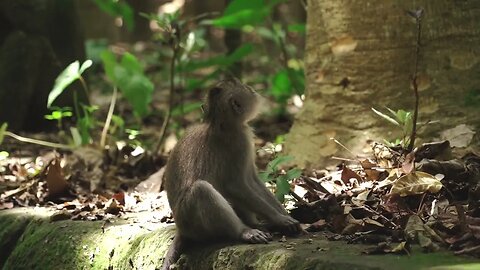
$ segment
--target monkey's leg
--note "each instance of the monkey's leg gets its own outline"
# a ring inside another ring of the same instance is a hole
[[[243,223],[237,215],[227,200],[208,182],[203,180],[197,180],[191,187],[183,202],[178,205],[176,223],[181,233],[195,240],[200,240],[219,238],[225,238],[235,240],[239,240],[250,243],[267,243],[270,238],[270,235],[259,230],[250,228]]]
[[[161,269],[164,270],[168,270],[172,264],[173,264],[178,260],[180,256],[183,252],[185,245],[185,239],[184,239],[177,233],[174,238],[168,250],[163,262]]]
[[[254,190],[259,193],[259,194],[267,203],[271,205],[275,212],[279,215],[283,216],[282,220],[278,219],[273,222],[269,222],[271,226],[267,226],[270,230],[277,231],[284,233],[292,234],[296,234],[302,231],[301,227],[299,222],[291,217],[290,216],[283,206],[273,194],[273,193],[268,190],[263,182],[259,179],[255,169],[253,169],[251,179],[250,184]]]
[[[246,208],[242,205],[234,205],[233,207],[237,215],[243,222],[243,223],[252,228],[254,228],[262,230],[266,229],[258,219],[255,213]]]

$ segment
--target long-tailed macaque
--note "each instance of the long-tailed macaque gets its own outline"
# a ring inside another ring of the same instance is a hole
[[[237,78],[219,82],[208,94],[205,109],[204,122],[188,129],[185,135],[178,143],[169,157],[165,174],[165,186],[177,229],[177,234],[164,260],[162,269],[168,269],[179,257],[185,241],[204,242],[212,242],[216,240],[230,240],[248,243],[267,243],[272,237],[266,230],[278,230],[289,233],[297,233],[301,230],[298,221],[289,216],[283,207],[259,179],[254,161],[253,134],[247,122],[256,116],[259,102],[257,93],[250,87],[241,83]]]

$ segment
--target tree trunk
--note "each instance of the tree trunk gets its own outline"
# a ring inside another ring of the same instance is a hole
[[[305,105],[297,116],[286,142],[286,152],[294,156],[298,165],[305,167],[323,166],[334,161],[330,156],[353,157],[329,138],[334,137],[345,145],[355,154],[360,154],[365,147],[365,142],[370,139],[379,141],[401,137],[396,128],[372,112],[372,107],[385,111],[384,106],[397,110],[402,109],[414,112],[414,97],[411,83],[414,67],[416,39],[416,27],[414,19],[405,14],[407,10],[424,9],[418,83],[420,92],[419,122],[439,119],[439,123],[428,125],[420,130],[418,144],[422,138],[429,141],[449,137],[442,132],[462,124],[468,124],[459,130],[468,136],[464,143],[478,149],[478,131],[480,127],[480,67],[478,63],[480,59],[480,3],[476,1],[452,1],[448,0],[428,1],[399,0],[350,1],[315,0],[308,2],[307,29],[307,39],[305,57],[307,88]]]
[[[74,0],[0,0],[0,53],[0,124],[4,122],[9,123],[9,129],[18,130],[44,130],[48,124],[55,124],[51,122],[46,122],[44,115],[48,113],[47,107],[47,97],[52,88],[56,77],[67,65],[76,60],[83,60],[85,56],[82,31],[79,26]],[[72,91],[67,91],[56,100],[55,106],[72,106]],[[80,91],[80,101],[85,100],[85,95]]]

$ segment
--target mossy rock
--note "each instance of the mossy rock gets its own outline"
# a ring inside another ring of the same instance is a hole
[[[50,217],[53,211],[43,208],[18,208],[0,211],[0,268],[5,270],[18,269],[159,269],[164,255],[174,233],[174,227],[152,222],[139,222],[143,220],[153,220],[155,213],[128,215],[110,222],[98,221],[93,222],[68,220],[51,222]],[[275,241],[264,245],[236,245],[226,246],[214,245],[194,247],[178,261],[179,269],[355,269],[480,269],[480,263],[472,259],[455,256],[446,252],[431,253],[427,254],[416,252],[410,256],[383,255],[369,256],[360,254],[366,247],[361,245],[349,245],[341,241],[332,242],[319,235],[311,235],[303,237],[290,239],[286,242]]]

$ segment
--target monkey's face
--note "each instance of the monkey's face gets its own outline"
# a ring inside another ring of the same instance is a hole
[[[254,118],[257,114],[259,102],[259,96],[251,87],[242,83],[237,79],[234,80],[222,81],[214,88],[210,90],[208,97],[208,113],[211,118],[223,118],[224,120],[244,123]]]

